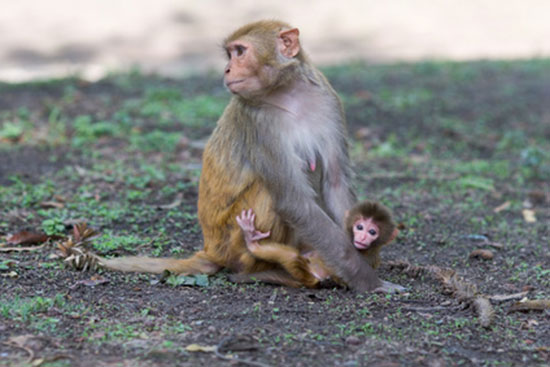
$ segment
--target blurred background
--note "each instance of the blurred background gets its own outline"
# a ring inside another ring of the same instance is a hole
[[[264,2],[253,0],[207,0],[201,1],[153,0],[48,0],[3,1],[0,17],[0,81],[20,81],[77,74],[86,79],[98,79],[107,73],[137,68],[142,71],[174,76],[181,76],[220,68],[225,60],[220,47],[221,41],[229,32],[248,22],[265,18],[275,18],[287,21],[300,29],[303,45],[316,64],[324,65],[353,60],[365,60],[376,63],[428,59],[470,60],[475,59],[512,59],[550,56],[550,2],[543,0],[394,0],[390,1],[356,0],[340,1],[328,0],[279,0],[275,2]]]

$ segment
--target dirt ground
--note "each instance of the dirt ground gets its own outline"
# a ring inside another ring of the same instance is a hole
[[[406,293],[395,295],[359,294],[337,287],[309,290],[259,284],[239,285],[229,282],[224,272],[208,278],[164,279],[160,276],[78,271],[55,256],[55,246],[71,233],[71,223],[85,221],[101,235],[90,243],[94,251],[106,256],[137,254],[184,257],[201,248],[202,239],[196,216],[197,183],[202,146],[229,97],[216,77],[203,76],[184,79],[168,79],[136,73],[114,75],[95,83],[71,79],[0,86],[0,366],[248,366],[548,366],[550,359],[550,310],[521,310],[521,299],[542,300],[550,298],[550,103],[550,63],[540,60],[506,62],[424,63],[371,66],[358,63],[324,70],[343,99],[347,114],[356,187],[361,198],[377,198],[392,208],[402,231],[398,239],[384,250],[380,277],[408,287]],[[495,316],[484,326],[470,299],[455,296],[432,273],[389,264],[389,260],[454,269],[475,294],[489,296]],[[57,235],[44,244],[11,244],[13,235],[25,230]],[[473,250],[488,250],[493,258],[470,257]],[[27,251],[5,250],[31,246]]]

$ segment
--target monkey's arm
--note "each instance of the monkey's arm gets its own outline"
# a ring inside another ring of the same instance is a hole
[[[315,193],[311,188],[307,180],[305,173],[295,167],[301,167],[301,162],[292,162],[283,155],[268,151],[254,157],[253,165],[260,173],[263,178],[264,183],[272,194],[276,206],[275,210],[294,228],[299,240],[308,243],[318,251],[323,260],[336,274],[340,278],[353,289],[359,291],[371,291],[383,285],[372,268],[353,246],[346,233],[315,201]],[[268,157],[278,157],[280,162],[270,162]]]
[[[237,224],[241,227],[247,248],[255,258],[280,265],[284,269],[295,279],[307,287],[312,288],[318,285],[319,281],[315,276],[310,266],[310,262],[300,254],[299,250],[294,247],[271,241],[263,241],[261,245],[258,241],[267,238],[270,232],[264,233],[257,230],[254,223],[255,219],[255,215],[251,208],[247,211],[245,210],[236,218]]]

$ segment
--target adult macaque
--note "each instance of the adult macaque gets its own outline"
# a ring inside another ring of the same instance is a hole
[[[221,117],[205,148],[199,188],[198,215],[204,238],[204,248],[188,259],[121,258],[115,259],[101,259],[100,264],[112,269],[127,271],[161,272],[165,270],[184,274],[203,273],[212,274],[224,267],[241,274],[251,274],[259,280],[275,280],[286,285],[295,280],[277,264],[256,258],[248,251],[240,229],[234,218],[244,210],[251,208],[258,217],[257,227],[270,234],[270,240],[300,250],[306,244],[319,253],[323,260],[344,282],[357,291],[394,290],[400,286],[380,281],[372,268],[353,246],[342,227],[341,221],[346,210],[356,201],[350,185],[351,173],[347,147],[345,122],[341,102],[327,80],[309,61],[300,45],[299,30],[279,21],[261,21],[246,25],[232,33],[223,43],[228,59],[225,69],[224,84],[234,95]]]
[[[331,278],[337,282],[342,283],[325,264],[320,257],[317,251],[308,251],[301,253],[295,248],[281,244],[265,241],[260,245],[259,240],[267,239],[271,233],[263,233],[257,230],[254,225],[255,215],[251,209],[242,213],[236,219],[242,230],[247,247],[252,254],[259,259],[279,264],[284,269],[301,285],[308,287],[315,287],[322,281]],[[371,266],[376,269],[380,263],[380,250],[382,246],[391,242],[399,233],[388,209],[378,202],[364,201],[346,212],[344,228],[349,235],[351,241],[355,247]],[[241,277],[237,280],[249,280]]]

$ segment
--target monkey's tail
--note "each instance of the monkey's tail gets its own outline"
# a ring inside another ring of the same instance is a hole
[[[140,257],[123,257],[106,259],[102,257],[98,259],[98,264],[104,268],[111,270],[126,272],[132,272],[155,273],[159,274],[167,270],[174,273],[187,275],[192,274],[213,274],[220,270],[220,266],[211,261],[204,251],[197,251],[194,255],[187,259],[160,258]]]

